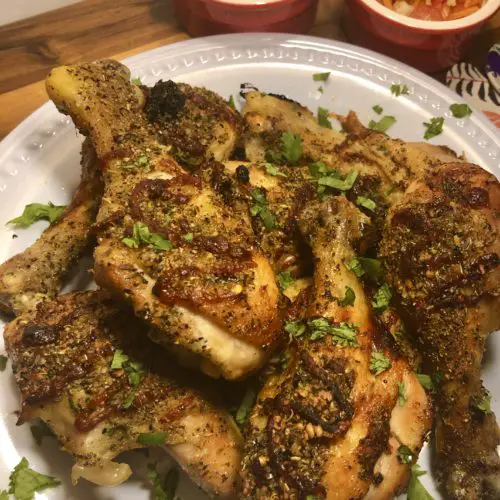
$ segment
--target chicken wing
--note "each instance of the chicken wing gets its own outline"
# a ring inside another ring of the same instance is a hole
[[[56,435],[65,450],[72,454],[75,460],[72,475],[74,483],[81,477],[101,485],[116,485],[126,480],[133,473],[127,464],[115,462],[114,458],[124,451],[141,448],[151,444],[164,445],[184,469],[208,492],[226,498],[233,496],[240,463],[241,437],[229,415],[212,402],[213,398],[195,387],[201,385],[190,374],[165,362],[164,357],[147,337],[142,323],[131,312],[112,301],[106,292],[73,293],[41,302],[36,309],[19,317],[8,325],[4,334],[7,351],[11,357],[14,374],[22,396],[22,408],[18,424],[38,417],[45,421]]]
[[[96,282],[133,305],[136,313],[152,327],[152,338],[189,357],[208,374],[233,379],[243,377],[263,364],[280,328],[278,303],[279,295],[271,265],[257,248],[247,211],[237,213],[223,202],[222,194],[205,180],[210,174],[210,165],[205,166],[206,176],[196,177],[186,174],[169,153],[171,148],[157,139],[157,125],[150,123],[144,110],[144,95],[140,88],[129,83],[129,71],[116,61],[102,61],[78,66],[55,68],[46,80],[48,93],[60,110],[70,115],[81,132],[90,136],[102,163],[105,191],[98,217],[98,245],[94,253]],[[176,114],[183,106],[182,98],[167,107],[167,114]]]
[[[9,314],[18,314],[34,307],[40,299],[54,297],[59,293],[62,280],[66,273],[77,261],[88,247],[91,237],[91,226],[95,219],[102,195],[102,184],[95,154],[90,141],[86,140],[82,149],[82,175],[81,182],[70,204],[57,222],[45,230],[37,241],[23,252],[11,258],[0,266],[0,309]]]
[[[357,278],[346,266],[355,255],[352,245],[359,236],[366,219],[345,197],[333,197],[323,202],[313,201],[306,206],[300,218],[300,229],[311,246],[314,258],[314,280],[310,299],[305,308],[305,320],[288,323],[287,329],[295,339],[286,353],[287,367],[280,375],[271,375],[250,418],[243,461],[242,479],[243,497],[250,499],[302,499],[310,495],[316,498],[339,499],[365,498],[390,499],[403,490],[408,479],[408,466],[398,459],[398,448],[403,444],[417,454],[431,425],[431,405],[414,373],[403,359],[397,358],[373,325],[370,305]],[[355,295],[354,304],[340,305],[348,286]],[[398,394],[403,389],[406,401],[398,405]]]
[[[406,324],[424,358],[426,369],[442,378],[437,390],[437,409],[436,442],[439,473],[443,488],[449,499],[500,498],[500,460],[497,452],[500,436],[495,417],[489,408],[488,395],[481,382],[480,369],[486,339],[489,333],[500,327],[500,259],[500,185],[493,175],[472,164],[455,164],[449,163],[411,183],[402,200],[390,208],[379,255],[384,261],[389,282],[397,293],[403,312],[408,319]]]

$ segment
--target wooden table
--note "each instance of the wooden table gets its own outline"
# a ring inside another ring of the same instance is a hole
[[[187,35],[176,21],[170,0],[85,0],[72,5],[0,28],[0,139],[6,135],[26,117],[47,100],[43,80],[50,69],[55,66],[106,57],[121,58],[163,45],[187,39]],[[338,24],[338,0],[321,0],[315,27],[310,34],[333,39],[346,40]],[[500,40],[500,12],[489,22],[475,42],[468,59],[482,66],[483,61],[474,60],[484,56],[489,47]]]

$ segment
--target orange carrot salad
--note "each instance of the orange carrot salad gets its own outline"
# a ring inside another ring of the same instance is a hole
[[[486,0],[377,0],[383,5],[401,14],[414,18],[422,20],[443,21],[456,20],[472,14],[478,10],[485,4]]]

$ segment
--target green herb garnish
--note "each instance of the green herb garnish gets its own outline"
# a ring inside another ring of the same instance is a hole
[[[371,199],[366,197],[360,196],[358,196],[356,200],[356,204],[365,208],[371,211],[375,211],[377,206],[375,202]]]
[[[317,115],[317,119],[320,126],[325,128],[332,129],[332,125],[329,119],[328,120],[329,113],[328,109],[322,107],[318,107]]]
[[[171,242],[158,234],[150,232],[148,227],[143,222],[138,222],[134,224],[132,237],[126,237],[122,239],[123,243],[130,248],[138,248],[142,245],[150,244],[157,250],[169,250],[173,248]]]
[[[395,117],[393,116],[387,116],[389,115],[382,117],[378,122],[373,120],[369,120],[368,127],[372,130],[379,132],[385,132],[397,121]]]
[[[7,222],[7,224],[11,224],[19,228],[26,228],[30,226],[35,222],[42,219],[47,220],[52,224],[60,218],[64,212],[66,206],[57,206],[50,202],[47,204],[34,203],[26,205],[21,216],[19,216]]]
[[[142,82],[140,77],[135,77],[131,79],[131,83],[138,86],[142,85]]]
[[[110,366],[110,370],[124,370],[127,375],[128,381],[132,389],[126,394],[122,407],[126,409],[131,406],[134,400],[137,389],[144,375],[144,370],[142,364],[136,361],[131,360],[122,350],[116,349]]]
[[[436,118],[431,118],[430,122],[424,122],[424,126],[427,128],[424,135],[424,139],[428,140],[442,133],[443,129],[444,119],[443,117],[434,117]]]
[[[378,351],[374,351],[371,355],[369,370],[376,376],[377,376],[391,367],[391,363],[389,359],[384,356],[383,352]]]
[[[416,464],[411,467],[411,475],[408,487],[407,496],[407,500],[434,500],[433,498],[427,491],[418,478],[426,474],[426,472],[421,470],[419,466]]]
[[[333,176],[320,177],[317,181],[319,185],[325,186],[336,189],[342,191],[349,191],[353,186],[358,176],[358,172],[353,170],[344,178],[346,179],[340,179]]]
[[[486,414],[492,413],[491,412],[491,401],[492,397],[489,391],[485,390],[485,392],[483,396],[475,405],[476,408]]]
[[[231,109],[236,109],[235,103],[233,95],[230,95],[229,100],[228,98],[228,103],[229,107],[233,108]]]
[[[153,486],[154,500],[174,500],[179,480],[179,473],[176,467],[172,467],[168,472],[164,480],[156,469],[156,464],[147,464],[147,474],[149,479]]]
[[[383,111],[383,109],[380,105],[376,105],[372,107],[373,111],[378,114],[380,115]]]
[[[338,327],[333,327],[333,338],[336,343],[344,347],[358,347],[357,334],[357,329],[359,325],[355,323],[345,323],[341,322]]]
[[[397,403],[398,401],[398,406],[403,407],[407,401],[408,399],[407,395],[406,394],[406,388],[404,383],[398,383],[398,396]]]
[[[449,108],[455,118],[464,118],[469,116],[472,114],[472,110],[467,104],[463,103],[464,104],[452,104]]]
[[[354,257],[349,264],[345,266],[350,270],[359,278],[366,274],[370,279],[378,283],[381,279],[382,275],[382,269],[380,261],[371,258],[359,257]]]
[[[386,283],[379,288],[375,294],[373,299],[372,304],[374,311],[378,314],[382,313],[388,306],[392,297],[392,292],[390,287]]]
[[[433,381],[430,375],[418,373],[416,375],[418,380],[423,387],[428,390],[431,391],[435,389]]]
[[[250,212],[253,217],[259,216],[267,230],[272,230],[275,226],[276,222],[274,216],[269,210],[267,206],[265,194],[262,188],[254,188],[251,193],[253,199],[255,203],[250,209]]]
[[[286,132],[282,134],[281,143],[282,143],[281,152],[286,161],[292,165],[295,165],[299,160],[302,155],[302,146],[300,137],[296,135],[291,132]]]
[[[265,162],[260,164],[265,170],[268,175],[274,176],[287,177],[287,175],[281,172],[278,167],[270,163]]]
[[[54,437],[53,433],[48,426],[48,425],[43,422],[39,422],[39,423],[31,425],[30,428],[31,433],[37,445],[41,445],[44,437]]]
[[[401,462],[405,464],[409,464],[414,460],[415,456],[415,455],[411,449],[405,445],[400,445],[398,449],[398,456]]]
[[[293,338],[297,338],[303,335],[306,330],[306,327],[304,323],[300,321],[286,321],[284,327],[285,331],[289,334],[290,342]]]
[[[59,486],[60,481],[50,476],[39,473],[30,468],[28,460],[23,457],[19,463],[14,469],[10,475],[9,482],[9,488],[8,493],[14,496],[16,500],[32,500],[36,492],[42,491],[48,488]]]
[[[165,445],[167,434],[168,433],[161,431],[155,432],[145,433],[139,434],[137,441],[140,444],[146,446],[160,446]]]
[[[251,382],[247,387],[247,388],[241,403],[237,411],[235,418],[236,422],[241,426],[245,425],[247,421],[251,411],[255,403],[257,395],[257,391]]]
[[[283,271],[278,274],[278,279],[279,285],[282,291],[284,291],[295,282],[295,280],[291,275],[289,271]]]
[[[8,359],[8,357],[4,355],[0,355],[0,372],[6,371],[5,370],[7,365]]]
[[[396,96],[397,97],[401,95],[409,95],[409,90],[406,84],[392,84],[390,88],[392,94]]]
[[[188,242],[192,242],[194,237],[193,233],[188,233],[184,235],[183,234],[183,239]]]
[[[325,82],[328,80],[331,73],[332,72],[325,72],[321,73],[317,73],[313,74],[313,80],[316,81],[320,81]]]
[[[349,286],[345,286],[345,294],[343,299],[339,300],[339,304],[343,307],[349,306],[353,306],[355,302],[355,294],[354,290],[350,287]]]
[[[149,159],[147,155],[144,154],[139,156],[136,160],[131,163],[120,164],[121,168],[130,170],[134,170],[139,168],[144,167],[149,165]]]

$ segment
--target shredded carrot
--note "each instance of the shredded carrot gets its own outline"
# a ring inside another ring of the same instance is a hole
[[[465,0],[464,5],[465,8],[468,8],[474,6],[481,6],[482,2],[482,0]]]
[[[383,4],[384,6],[389,8],[392,9],[393,7],[392,0],[383,0]]]
[[[448,20],[454,20],[463,18],[472,14],[479,10],[479,7],[468,7],[470,8],[466,8],[456,11],[454,11],[448,18]]]

